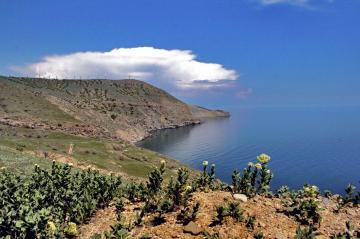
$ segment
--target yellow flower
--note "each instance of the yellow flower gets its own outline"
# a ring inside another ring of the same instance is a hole
[[[262,167],[260,163],[256,163],[255,166],[257,169],[262,169]]]
[[[187,190],[185,191],[189,191],[193,189],[192,188],[190,185],[187,185],[185,189]]]
[[[55,222],[49,221],[47,223],[47,232],[49,236],[53,237],[55,234],[57,230],[57,228],[55,224],[53,223]]]
[[[203,166],[208,166],[208,161],[203,161],[202,165],[203,163]]]
[[[254,167],[254,164],[251,162],[249,162],[248,165],[250,167]]]
[[[265,163],[269,162],[271,158],[270,156],[263,153],[264,154],[262,154],[258,156],[257,155],[257,160],[261,163]]]
[[[304,192],[308,194],[310,197],[314,197],[318,194],[319,190],[317,186],[313,185],[307,185],[309,186],[304,186],[303,191],[304,189]]]
[[[77,231],[77,225],[75,223],[71,222],[70,221],[66,227],[65,227],[64,231],[66,235],[71,236],[77,236],[78,232]]]
[[[165,165],[166,161],[164,160],[162,160],[160,161],[161,165]]]

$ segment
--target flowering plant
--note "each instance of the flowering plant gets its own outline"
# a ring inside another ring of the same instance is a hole
[[[253,196],[257,193],[262,194],[268,194],[270,187],[270,182],[273,177],[273,175],[268,168],[268,163],[271,158],[267,154],[262,154],[257,157],[258,163],[255,164],[249,161],[247,168],[244,169],[242,175],[238,170],[234,171],[232,176],[233,192],[240,192],[245,194],[248,196]]]

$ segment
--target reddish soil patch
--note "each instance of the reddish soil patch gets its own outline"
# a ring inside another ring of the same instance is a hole
[[[215,214],[215,210],[216,206],[222,205],[226,202],[235,201],[229,192],[215,191],[217,192],[199,192],[195,193],[189,203],[192,205],[197,201],[201,204],[195,223],[203,229],[212,234],[219,233],[221,239],[240,238],[253,238],[253,234],[262,232],[265,238],[294,238],[296,229],[300,225],[295,219],[284,214],[284,208],[279,198],[268,198],[261,196],[257,196],[245,202],[241,202],[240,206],[244,213],[245,219],[249,216],[256,216],[255,226],[253,230],[247,228],[245,222],[237,222],[231,218],[227,218],[223,225],[210,226]],[[336,203],[335,199],[330,199],[320,198],[322,210],[321,212],[322,222],[316,233],[318,238],[328,238],[333,234],[345,231],[345,225],[346,221],[350,221],[356,228],[360,228],[360,207],[351,205],[343,208],[339,213],[335,213]],[[149,215],[145,217],[145,225],[132,230],[130,238],[138,238],[143,235],[150,235],[154,238],[162,238],[197,239],[204,238],[203,234],[195,236],[183,232],[183,225],[175,221],[179,211],[166,214],[166,222],[157,226],[151,224],[154,215]],[[99,233],[110,229],[109,226],[116,223],[116,217],[112,206],[104,210],[100,210],[89,224],[85,225],[80,228],[80,238],[89,238],[92,233]],[[136,209],[142,205],[128,203],[126,208],[125,215],[127,219],[127,223],[135,219]]]

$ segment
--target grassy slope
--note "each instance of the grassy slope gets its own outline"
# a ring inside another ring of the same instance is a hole
[[[111,111],[119,114],[126,114],[131,110],[127,107],[133,107],[133,113],[144,117],[149,115],[155,119],[160,112],[147,105],[158,106],[165,102],[168,108],[172,104],[183,107],[183,103],[161,90],[144,83],[136,81],[62,81],[0,77],[0,118],[7,118],[29,123],[35,122],[50,126],[59,124],[71,127],[75,125],[97,127],[99,122],[104,122],[111,129],[117,122],[110,124],[109,112],[101,113],[103,110],[112,110],[107,108],[110,102],[117,102],[116,107]],[[178,162],[151,151],[139,148],[122,140],[115,140],[110,138],[77,136],[63,130],[50,130],[49,127],[32,129],[24,126],[11,127],[0,123],[0,165],[12,168],[15,170],[26,171],[30,164],[48,164],[52,160],[44,160],[42,152],[48,152],[52,155],[68,157],[67,153],[70,143],[75,144],[75,150],[71,158],[81,165],[90,165],[102,170],[110,172],[119,172],[136,177],[145,177],[152,167],[158,165],[163,158],[168,161],[168,169],[171,176],[174,170],[182,165]],[[70,105],[78,104],[74,112],[68,111],[59,105],[52,103],[47,99],[49,95],[64,100],[69,100]],[[127,120],[136,116],[127,116],[123,119]],[[78,113],[82,117],[78,117],[72,113]],[[172,112],[172,117],[177,112]],[[119,118],[119,123],[123,120]]]
[[[74,144],[74,151],[71,157],[80,165],[89,165],[108,172],[120,172],[130,176],[139,177],[146,177],[149,171],[163,159],[168,162],[168,171],[172,176],[174,170],[182,165],[176,161],[154,152],[136,147],[133,145],[125,142],[119,143],[108,140],[95,139],[70,135],[58,132],[54,132],[42,130],[21,128],[10,128],[0,125],[0,165],[11,168],[18,171],[27,171],[30,165],[39,164],[46,166],[51,163],[51,159],[45,159],[40,156],[33,156],[34,152],[39,153],[36,155],[42,155],[41,152],[47,152],[51,155],[54,154],[68,157],[67,152],[70,144]]]
[[[0,116],[4,115],[8,117],[22,118],[29,119],[37,120],[43,122],[50,121],[54,123],[67,122],[78,122],[75,118],[59,109],[58,107],[45,100],[43,95],[30,93],[29,91],[19,88],[15,84],[11,84],[5,79],[0,76]]]

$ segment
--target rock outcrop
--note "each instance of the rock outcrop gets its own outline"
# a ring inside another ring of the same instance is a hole
[[[62,80],[0,77],[0,116],[11,121],[21,121],[31,125],[41,124],[45,127],[55,124],[60,126],[55,126],[60,130],[82,134],[88,132],[104,132],[96,135],[102,135],[134,142],[142,139],[148,136],[155,130],[167,128],[173,128],[200,123],[204,118],[219,117],[228,117],[229,113],[219,110],[210,110],[200,107],[187,104],[177,99],[166,92],[147,83],[136,80]],[[89,130],[77,126],[86,125]]]

